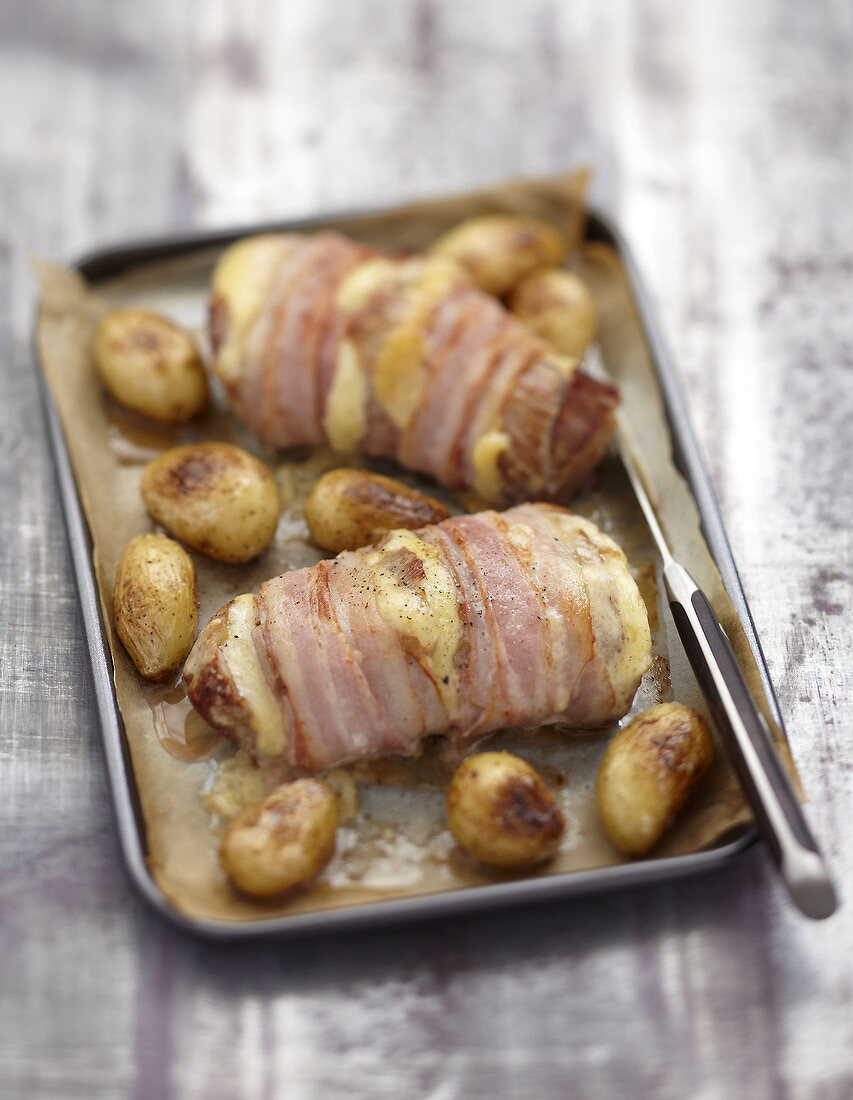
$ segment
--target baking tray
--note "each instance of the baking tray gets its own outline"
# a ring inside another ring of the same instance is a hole
[[[676,879],[722,867],[737,859],[757,842],[758,834],[751,825],[739,826],[714,846],[699,852],[525,880],[495,883],[422,896],[369,903],[324,911],[236,922],[188,917],[174,909],[150,876],[146,861],[146,830],[111,673],[111,657],[99,605],[90,534],[78,494],[60,418],[42,369],[36,370],[66,524],[94,686],[111,796],[123,855],[131,880],[148,903],[171,922],[183,930],[217,940],[246,940],[262,936],[328,931],[581,895],[628,886]],[[608,217],[592,209],[588,216],[584,239],[610,245],[621,257],[661,390],[672,437],[674,462],[690,486],[700,514],[702,530],[755,657],[771,711],[781,730],[783,723],[767,667],[731,551],[714,493],[690,420],[683,391],[638,268],[623,235]],[[93,286],[139,265],[187,255],[196,251],[225,246],[240,237],[259,232],[311,230],[338,218],[366,215],[360,211],[126,243],[92,252],[72,263],[75,269]]]

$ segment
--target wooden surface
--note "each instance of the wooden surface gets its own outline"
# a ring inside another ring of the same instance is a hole
[[[652,289],[688,388],[692,408],[811,803],[810,815],[846,894],[853,867],[853,719],[850,646],[853,202],[853,9],[846,3],[474,2],[276,4],[257,0],[173,0],[159,4],[9,0],[0,10],[0,370],[0,615],[0,1096],[25,1097],[456,1097],[847,1097],[853,1094],[853,909],[818,927],[792,913],[761,851],[711,878],[580,902],[292,943],[223,950],[179,936],[144,908],[124,878],[110,813],[77,605],[27,344],[33,297],[27,255],[62,257],[119,237],[381,202],[590,161],[597,167],[596,198],[622,222]]]

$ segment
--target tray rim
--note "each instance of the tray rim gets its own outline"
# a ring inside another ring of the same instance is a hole
[[[759,837],[753,825],[744,826],[738,836],[705,851],[536,878],[463,887],[408,898],[383,900],[316,912],[236,921],[189,917],[174,907],[152,878],[145,857],[145,826],[112,675],[112,659],[102,618],[87,521],[83,511],[59,414],[41,365],[37,341],[39,305],[33,330],[34,365],[68,538],[94,688],[111,800],[126,872],[147,903],[179,930],[223,941],[352,929],[523,903],[581,896],[626,887],[687,877],[727,865],[754,847]],[[628,242],[611,217],[595,207],[588,209],[585,239],[609,243],[620,255],[658,379],[673,440],[674,458],[696,501],[704,535],[755,656],[766,697],[776,722],[785,729],[762,649],[729,544],[714,490],[691,422],[686,397],[646,287]],[[193,231],[125,241],[91,250],[71,261],[71,267],[94,284],[135,266],[221,246],[248,234],[275,231],[301,231],[345,219],[393,214],[400,205],[371,209],[345,210],[212,230]]]

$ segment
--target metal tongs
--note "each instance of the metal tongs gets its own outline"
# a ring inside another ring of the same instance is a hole
[[[828,870],[803,813],[802,808],[776,752],[770,730],[751,693],[727,637],[709,601],[687,570],[674,558],[661,529],[644,480],[623,439],[617,438],[618,451],[662,560],[664,584],[673,618],[688,658],[755,816],[759,830],[766,842],[793,901],[802,912],[815,920],[829,917],[837,908],[836,892]]]

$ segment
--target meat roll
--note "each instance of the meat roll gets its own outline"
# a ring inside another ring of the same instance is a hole
[[[390,258],[328,231],[311,236],[265,235],[240,241],[225,252],[214,273],[211,306],[211,336],[216,355],[214,366],[239,416],[269,449],[326,443],[339,452],[384,456],[431,475],[450,488],[475,491],[484,502],[503,506],[527,499],[564,500],[599,460],[613,432],[617,391],[583,373],[576,361],[561,356],[502,307],[500,302],[474,287],[461,267],[442,257]]]
[[[500,727],[549,723],[592,728],[623,716],[651,659],[647,612],[621,550],[592,523],[552,504],[524,504],[501,514],[491,511],[455,517],[417,531],[395,530],[375,544],[268,581],[256,595],[242,595],[222,609],[201,632],[183,672],[194,707],[214,726],[226,732],[255,758],[274,758],[298,770],[321,769],[349,759],[390,753],[413,754],[426,734],[444,734],[460,745]]]

